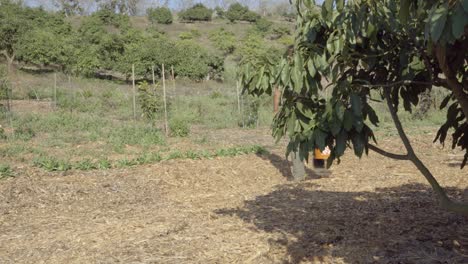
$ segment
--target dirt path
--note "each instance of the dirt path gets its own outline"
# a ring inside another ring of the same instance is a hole
[[[427,184],[409,163],[391,161],[372,154],[361,161],[351,156],[347,157],[327,175],[315,175],[311,170],[308,181],[300,183],[288,181],[289,173],[287,165],[279,152],[263,156],[250,155],[232,158],[197,161],[172,161],[129,169],[91,172],[73,172],[65,176],[29,171],[16,178],[0,181],[0,263],[330,263],[468,263],[468,259],[459,253],[468,234],[461,233],[462,226],[467,223],[466,219],[443,211],[437,207]],[[418,149],[441,183],[450,189],[450,194],[459,199],[463,190],[468,187],[467,169],[461,170],[456,165],[458,154],[416,140]],[[388,149],[397,150],[390,139],[380,144]]]

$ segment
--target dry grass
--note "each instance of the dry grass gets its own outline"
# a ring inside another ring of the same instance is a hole
[[[439,209],[427,184],[409,163],[392,161],[373,154],[361,161],[349,155],[326,176],[320,176],[309,170],[309,179],[301,183],[290,183],[287,163],[275,149],[269,156],[252,155],[226,159],[171,161],[155,165],[127,169],[81,173],[77,172],[64,176],[24,168],[18,177],[0,182],[0,263],[466,263],[467,258],[457,252],[462,251],[461,238],[467,235],[459,232],[467,220]],[[460,154],[429,144],[431,136],[415,137],[417,149],[443,185],[447,187],[455,198],[460,198],[463,190],[468,187],[466,171],[454,166]],[[400,148],[393,137],[380,142],[383,147],[397,152]]]

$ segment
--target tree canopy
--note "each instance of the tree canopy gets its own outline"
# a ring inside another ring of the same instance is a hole
[[[448,134],[452,133],[452,148],[458,147],[466,152],[462,167],[468,161],[468,38],[468,0],[436,1],[407,0],[394,1],[336,0],[327,0],[318,8],[312,0],[296,0],[295,5],[298,13],[294,46],[279,63],[268,60],[243,60],[239,77],[246,90],[253,94],[271,93],[275,86],[283,87],[283,104],[274,121],[272,134],[278,139],[286,135],[291,139],[287,151],[297,151],[306,159],[309,152],[317,148],[323,149],[329,145],[331,152],[329,164],[342,156],[348,147],[359,157],[371,150],[390,157],[412,161],[427,179],[441,199],[443,205],[452,210],[467,213],[467,207],[452,203],[429,171],[416,155],[398,117],[399,105],[402,104],[405,111],[411,111],[419,102],[419,95],[435,85],[446,88],[451,94],[442,102],[441,108],[448,107],[446,123],[438,131],[436,139],[444,143]],[[379,118],[371,103],[375,100],[385,101],[408,153],[404,155],[389,153],[375,146],[376,141],[372,127],[379,125]],[[327,100],[322,96],[322,91],[330,91],[331,97]]]

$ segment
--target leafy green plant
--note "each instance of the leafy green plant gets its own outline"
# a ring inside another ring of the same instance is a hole
[[[72,169],[72,165],[67,161],[58,159],[54,157],[45,156],[36,157],[33,161],[34,166],[45,169],[45,170],[50,171],[67,171],[71,169]]]
[[[112,168],[112,163],[106,158],[102,159],[100,159],[97,163],[97,169],[102,170],[106,170]]]
[[[271,29],[274,23],[265,18],[261,18],[255,21],[255,28],[260,32],[265,35],[270,32]]]
[[[220,29],[214,31],[210,33],[209,38],[213,43],[216,48],[226,53],[227,54],[233,53],[235,49],[237,44],[237,40],[235,35],[233,32],[225,30],[224,28],[220,28]]]
[[[120,168],[130,167],[138,165],[138,162],[136,160],[130,159],[125,158],[125,159],[118,160],[116,165],[119,169]]]
[[[4,140],[7,139],[7,135],[4,128],[0,126],[0,140]]]
[[[179,15],[180,20],[184,22],[207,21],[211,21],[212,20],[213,10],[208,8],[202,4],[200,3],[199,3],[190,8],[180,12]]]
[[[31,139],[35,136],[35,132],[34,131],[30,125],[26,123],[21,123],[23,124],[19,124],[14,130],[14,134],[15,138],[26,141]]]
[[[252,11],[250,11],[248,7],[243,5],[239,3],[235,3],[231,5],[230,5],[228,9],[225,14],[226,18],[231,22],[240,21],[254,22],[258,20],[260,17],[260,15]]]
[[[141,108],[143,116],[144,117],[152,122],[153,126],[156,119],[161,116],[164,110],[164,103],[163,96],[157,88],[151,85],[146,82],[142,82],[138,87],[138,94],[139,104]]]
[[[90,170],[94,170],[99,168],[98,164],[96,164],[92,161],[93,160],[87,159],[80,161],[73,166],[74,169],[86,171]]]
[[[10,177],[14,177],[15,175],[12,169],[9,165],[4,164],[0,164],[0,179]]]
[[[174,118],[170,120],[169,125],[169,129],[172,137],[187,137],[190,133],[190,125],[188,121],[182,118]]]
[[[173,20],[173,16],[171,11],[169,8],[165,7],[158,7],[156,8],[151,8],[147,9],[147,16],[149,20],[153,23],[164,24],[172,24]]]
[[[190,40],[194,38],[193,34],[190,32],[183,32],[179,34],[179,38],[182,40]]]

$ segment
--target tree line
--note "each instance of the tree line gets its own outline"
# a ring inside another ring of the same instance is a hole
[[[35,66],[40,69],[48,69],[59,70],[69,74],[86,76],[107,75],[125,79],[129,78],[131,74],[131,65],[135,63],[136,73],[140,78],[149,78],[152,66],[163,64],[174,66],[175,75],[192,79],[215,78],[223,72],[224,57],[209,50],[190,40],[172,40],[153,26],[143,31],[132,27],[129,16],[113,12],[108,9],[103,9],[83,18],[79,27],[74,29],[63,13],[48,12],[41,8],[31,8],[6,0],[0,0],[0,53],[6,58],[9,69],[15,63]]]

